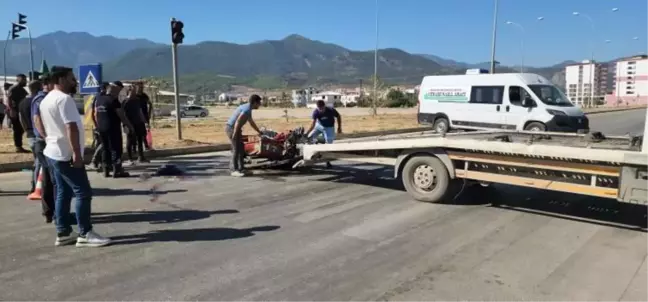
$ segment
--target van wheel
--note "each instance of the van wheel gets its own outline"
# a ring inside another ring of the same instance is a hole
[[[452,193],[451,186],[451,179],[447,169],[440,159],[432,156],[416,156],[407,161],[403,168],[402,175],[403,184],[407,192],[416,200],[424,202],[439,202],[444,201],[447,196]]]
[[[529,131],[535,131],[542,132],[546,131],[546,127],[544,124],[537,122],[532,122],[527,125],[524,130]]]
[[[448,119],[443,117],[439,117],[434,121],[433,128],[436,132],[440,133],[444,133],[449,131],[450,128]]]

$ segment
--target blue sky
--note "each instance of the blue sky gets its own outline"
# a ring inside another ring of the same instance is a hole
[[[143,38],[165,43],[169,41],[169,18],[173,16],[185,22],[186,43],[215,40],[246,44],[260,40],[279,39],[294,33],[318,40],[335,43],[356,50],[374,49],[375,41],[375,0],[175,0],[111,0],[99,6],[97,1],[79,0],[65,0],[66,8],[51,5],[58,2],[36,0],[33,6],[20,1],[3,1],[0,19],[7,21],[7,30],[19,11],[26,14],[34,36],[58,30],[69,31],[85,31],[95,35],[110,35],[127,38]],[[580,60],[589,58],[591,50],[590,41],[595,39],[596,59],[606,59],[647,52],[647,0],[499,0],[499,15],[497,59],[506,65],[519,64],[522,34],[518,28],[504,24],[507,19],[525,26],[525,60],[527,65],[544,66],[570,59]],[[378,0],[380,25],[379,46],[400,48],[413,53],[427,53],[466,62],[482,62],[490,59],[493,0]],[[573,10],[588,14],[595,21],[595,35],[587,18],[572,16]]]

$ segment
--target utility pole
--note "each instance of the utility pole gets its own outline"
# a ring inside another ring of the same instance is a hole
[[[26,21],[27,16],[19,13],[18,16],[18,23],[12,23],[11,37],[13,41],[14,39],[21,37],[17,34],[23,30],[27,30],[28,36],[30,55],[30,65],[29,80],[33,80],[34,65],[33,54],[32,38],[30,29],[27,25],[27,19]]]
[[[376,115],[378,102],[377,82],[378,78],[377,71],[378,73],[378,49],[379,29],[378,0],[376,0],[375,3],[376,6],[375,10],[375,36],[376,34],[375,40],[374,63],[374,70],[373,89],[374,95],[372,99],[373,104],[372,105],[372,115]]]
[[[8,31],[7,37],[5,41],[3,53],[3,72],[4,80],[3,84],[7,83],[7,66],[6,55],[7,47],[9,44],[9,40],[11,36],[11,31],[12,30]]]
[[[496,45],[497,29],[498,7],[498,0],[494,0],[494,15],[493,20],[492,37],[491,58],[490,72],[491,74],[495,73],[495,61]]]
[[[182,113],[180,109],[179,94],[178,66],[177,49],[177,45],[183,43],[184,36],[183,31],[184,26],[182,22],[177,20],[171,17],[172,46],[172,62],[173,70],[174,92],[174,99],[176,114],[176,121],[177,139],[182,141],[181,117]]]

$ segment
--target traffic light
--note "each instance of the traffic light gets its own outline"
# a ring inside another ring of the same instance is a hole
[[[27,16],[22,14],[18,13],[18,24],[23,25],[27,24],[26,17],[27,19]]]
[[[14,40],[20,37],[18,33],[24,30],[25,28],[25,26],[19,24],[13,23],[12,24],[11,36],[12,40]]]
[[[184,37],[183,30],[184,25],[183,22],[172,19],[171,22],[172,44],[182,44],[183,42]]]

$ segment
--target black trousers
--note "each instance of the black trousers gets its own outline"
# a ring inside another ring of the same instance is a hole
[[[127,129],[125,131],[127,135],[127,139],[126,146],[128,157],[131,161],[135,160],[134,155],[136,152],[139,159],[144,159],[144,148],[143,150],[145,139],[146,133],[146,129],[144,124],[134,124],[135,131],[133,132]]]
[[[24,130],[21,124],[18,116],[14,117],[10,117],[11,125],[12,125],[13,137],[14,144],[16,148],[22,148],[23,142],[23,138]]]
[[[99,135],[102,147],[102,156],[104,167],[105,168],[112,166],[120,168],[122,163],[121,160],[123,152],[122,140],[121,131],[117,130],[111,130],[109,131],[99,131]]]
[[[42,198],[41,202],[42,208],[42,215],[46,217],[53,217],[55,208],[55,187],[53,181],[53,171],[48,167],[48,163],[43,153],[46,145],[44,141],[37,141],[34,145],[34,154],[39,160],[43,175],[42,176]]]

